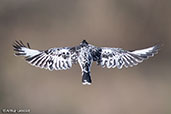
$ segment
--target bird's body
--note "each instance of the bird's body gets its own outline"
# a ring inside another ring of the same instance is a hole
[[[14,47],[14,51],[16,51],[15,55],[20,55],[25,56],[26,61],[32,65],[38,67],[47,69],[52,70],[65,70],[71,68],[73,63],[77,63],[78,62],[81,68],[82,72],[82,82],[84,85],[86,84],[90,85],[92,81],[90,72],[91,68],[92,62],[95,61],[100,65],[104,67],[105,66],[107,66],[107,68],[113,68],[118,67],[116,68],[121,69],[124,65],[127,69],[128,66],[133,66],[152,56],[156,53],[158,52],[159,47],[158,45],[148,48],[140,50],[132,51],[127,51],[120,48],[119,48],[97,47],[87,43],[84,39],[80,44],[80,45],[73,47],[53,48],[43,51],[35,50],[30,48],[28,42],[26,47],[22,42],[23,41],[16,41],[13,46]]]

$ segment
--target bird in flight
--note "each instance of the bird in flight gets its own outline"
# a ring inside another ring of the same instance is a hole
[[[100,47],[97,47],[86,42],[88,41],[84,40],[77,46],[73,47],[69,47],[51,48],[47,50],[39,50],[31,49],[29,43],[26,44],[28,45],[24,45],[22,41],[15,41],[13,45],[14,50],[16,56],[24,56],[26,61],[32,65],[38,67],[51,70],[64,70],[68,69],[72,67],[72,64],[79,63],[80,66],[82,71],[82,84],[85,85],[91,85],[92,82],[91,77],[91,71],[90,73],[92,62],[94,61],[99,65],[103,66],[101,67],[113,68],[117,67],[119,69],[123,68],[123,66],[127,68],[127,67],[131,67],[140,63],[144,60],[149,58],[150,57],[154,56],[158,51],[160,46],[156,45],[151,47],[139,50],[130,51],[124,50],[121,48]]]

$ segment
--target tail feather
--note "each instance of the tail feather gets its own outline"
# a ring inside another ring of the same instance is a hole
[[[82,84],[84,85],[88,84],[86,85],[91,85],[92,82],[91,77],[89,71],[88,73],[84,72],[83,71]]]

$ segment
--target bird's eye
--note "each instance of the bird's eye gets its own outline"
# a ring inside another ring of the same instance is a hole
[[[64,54],[65,54],[65,52],[61,53]]]

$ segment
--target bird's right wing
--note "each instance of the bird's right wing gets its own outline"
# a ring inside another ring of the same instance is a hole
[[[29,44],[27,42],[27,46],[24,45],[22,41],[16,41],[13,45],[15,53],[15,55],[20,56],[25,56],[26,61],[32,65],[38,67],[47,69],[52,70],[64,70],[68,69],[72,67],[72,63],[78,62],[77,61],[77,56],[75,52],[74,48],[65,47],[61,48],[52,48],[45,51],[43,51],[31,49],[30,48]]]
[[[131,67],[138,64],[139,63],[140,63],[144,60],[149,58],[150,57],[155,56],[153,55],[157,53],[159,49],[159,45],[154,45],[156,46],[153,46],[149,48],[139,50],[131,51],[127,51],[120,48],[113,48],[103,47],[101,48],[100,65],[105,66],[107,66],[107,68],[113,68],[118,67],[116,68],[121,69],[124,65],[127,68],[129,66]]]

